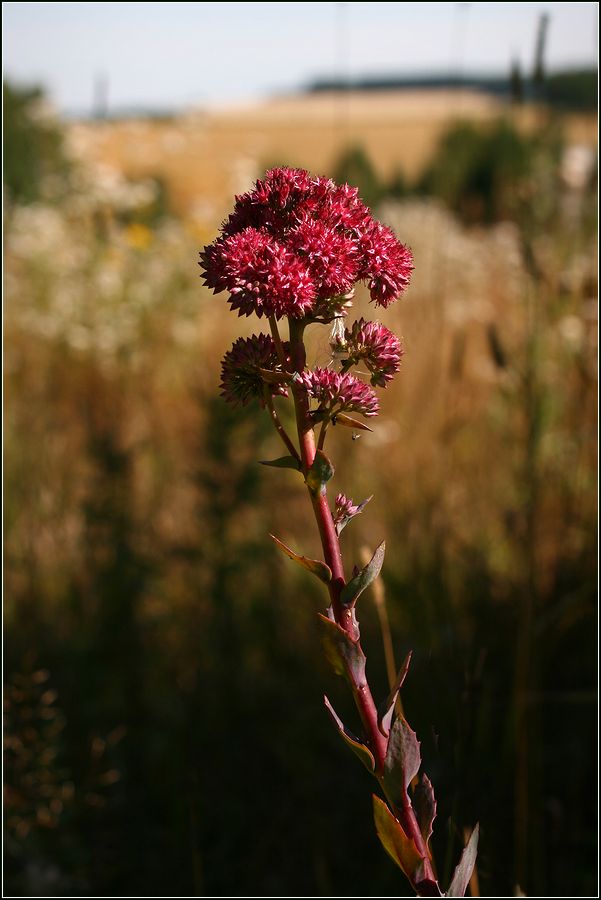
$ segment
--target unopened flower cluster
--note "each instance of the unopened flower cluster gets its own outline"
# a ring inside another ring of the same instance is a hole
[[[271,170],[248,192],[237,197],[233,211],[222,226],[221,235],[200,253],[205,282],[215,293],[226,292],[230,307],[240,315],[266,317],[274,324],[281,319],[328,323],[346,314],[355,284],[365,282],[374,305],[386,308],[407,288],[412,270],[412,252],[398,240],[392,230],[377,221],[359,197],[357,189],[299,169],[279,168]],[[349,411],[372,417],[378,413],[378,400],[372,388],[348,369],[364,363],[372,386],[385,387],[398,369],[402,352],[399,340],[384,326],[361,319],[346,330],[336,349],[338,358],[342,360],[340,373],[324,367],[291,374],[296,390],[304,390],[320,412],[330,416]],[[259,369],[286,372],[290,360],[281,356],[270,336],[262,334],[236,342],[222,363],[222,394],[231,403],[244,404],[256,396],[264,403],[267,393],[286,395],[286,381],[266,380]]]
[[[333,352],[345,356],[342,369],[346,369],[353,365],[357,365],[362,361],[371,373],[371,383],[375,386],[385,387],[400,368],[400,362],[403,351],[400,339],[384,326],[376,322],[369,322],[362,318],[352,324],[352,329],[345,328],[344,337],[336,338],[331,344]]]
[[[370,497],[363,501],[359,504],[355,505],[351,499],[346,497],[345,493],[339,493],[335,499],[335,508],[332,517],[338,535],[353,517],[361,513],[367,504],[372,498]]]

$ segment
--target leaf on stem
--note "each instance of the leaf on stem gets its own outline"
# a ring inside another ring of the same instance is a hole
[[[270,536],[282,552],[291,559],[316,576],[323,582],[327,584],[332,580],[332,573],[329,567],[323,561],[308,558],[297,554],[282,541],[272,534]]]
[[[365,683],[365,666],[366,658],[360,646],[359,641],[354,641],[337,623],[326,616],[318,613],[318,619],[321,625],[322,633],[322,639],[326,655],[335,672],[346,677],[351,673],[352,681],[356,684]]]
[[[378,716],[378,726],[383,736],[387,737],[389,733],[395,704],[400,690],[404,682],[412,656],[411,650],[407,655],[400,669],[393,686]]]
[[[418,897],[440,897],[444,896],[437,882],[431,878],[427,877],[416,881],[414,886]]]
[[[264,369],[258,366],[257,370],[265,382],[273,384],[287,383],[291,381],[292,377],[290,373],[273,370]]]
[[[384,766],[383,785],[386,795],[394,807],[402,808],[408,803],[407,788],[418,772],[421,764],[420,745],[415,733],[404,718],[399,716],[395,721],[391,729]]]
[[[427,847],[433,831],[433,823],[436,816],[436,801],[432,785],[426,774],[422,773],[413,791],[412,802],[424,841]]]
[[[340,425],[351,428],[355,430],[362,430],[374,433],[373,430],[363,422],[353,418],[345,414],[339,413],[332,416],[332,425]]]
[[[468,885],[471,878],[476,860],[479,835],[479,825],[477,824],[474,829],[466,846],[462,853],[461,858],[456,868],[450,885],[447,891],[447,896],[452,897],[464,897]]]
[[[261,465],[273,467],[294,469],[300,472],[301,466],[299,460],[292,456],[284,456],[273,460],[263,461],[259,461]]]
[[[369,748],[350,732],[344,725],[334,710],[328,698],[324,694],[324,701],[327,709],[342,738],[358,757],[368,770],[372,775],[375,770],[375,760]]]
[[[394,861],[402,870],[413,885],[419,878],[423,864],[423,860],[418,851],[412,838],[408,837],[400,824],[384,801],[372,794],[375,825],[378,836],[384,848]]]
[[[369,563],[354,576],[346,585],[341,593],[341,601],[346,606],[350,606],[354,604],[360,595],[375,579],[379,574],[383,564],[385,552],[385,540],[378,547],[374,553]]]
[[[313,462],[307,473],[305,481],[310,490],[314,494],[318,494],[322,492],[327,482],[331,479],[334,474],[334,468],[331,462],[324,452],[318,449],[316,452]]]

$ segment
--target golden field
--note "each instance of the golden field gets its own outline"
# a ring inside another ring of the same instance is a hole
[[[69,127],[69,139],[76,157],[109,165],[131,178],[162,176],[166,181],[174,211],[212,229],[227,212],[232,195],[244,191],[269,165],[284,164],[306,168],[316,173],[329,172],[346,148],[358,144],[364,148],[380,175],[390,178],[398,168],[410,179],[417,177],[434,153],[440,136],[457,119],[486,123],[507,112],[507,104],[478,92],[450,90],[434,91],[405,91],[330,93],[284,97],[238,107],[193,112],[167,121],[119,121],[75,123]],[[597,127],[594,115],[569,115],[564,122],[568,142],[596,147]],[[530,107],[511,113],[520,128],[531,132],[540,122],[544,112]]]

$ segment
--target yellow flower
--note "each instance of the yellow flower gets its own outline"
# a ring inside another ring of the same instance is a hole
[[[139,250],[146,250],[151,244],[153,235],[151,230],[145,225],[138,223],[130,223],[125,230],[125,238],[127,243],[133,248]]]

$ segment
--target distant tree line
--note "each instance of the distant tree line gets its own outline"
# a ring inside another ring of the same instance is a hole
[[[577,111],[593,111],[597,109],[598,95],[598,74],[596,68],[573,69],[546,75],[542,79],[542,70],[536,72],[531,81],[524,80],[518,64],[514,63],[511,73],[506,77],[444,75],[417,77],[365,77],[349,80],[338,78],[317,79],[309,84],[306,90],[310,93],[333,91],[427,90],[457,88],[474,90],[509,99],[515,97],[515,86],[517,77],[521,82],[522,100],[543,101],[555,108]]]

